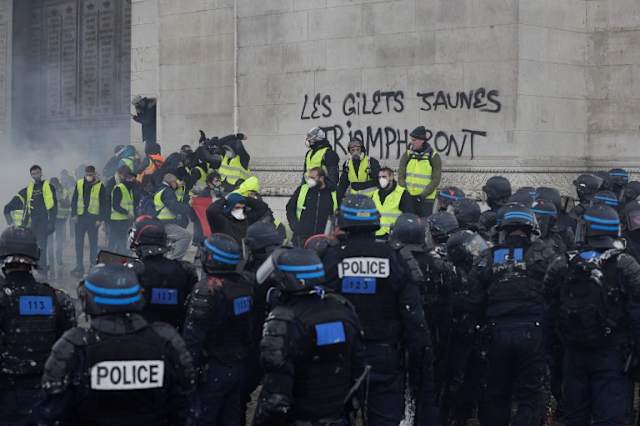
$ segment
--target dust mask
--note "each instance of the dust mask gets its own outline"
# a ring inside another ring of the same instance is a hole
[[[306,183],[310,189],[316,186],[317,185],[317,181],[313,179],[309,178],[306,179]]]
[[[239,208],[237,209],[233,209],[231,212],[231,214],[235,219],[240,220],[244,220],[246,217],[243,208]]]
[[[381,188],[386,188],[389,184],[389,180],[386,178],[379,178],[379,184]]]

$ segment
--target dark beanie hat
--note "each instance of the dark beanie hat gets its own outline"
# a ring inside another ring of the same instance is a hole
[[[427,138],[427,132],[425,127],[423,126],[419,126],[417,127],[411,131],[410,136],[411,137],[417,139],[426,140]]]
[[[228,213],[233,209],[236,204],[241,203],[245,203],[246,201],[245,197],[238,193],[233,192],[228,195],[225,203],[224,210],[227,214]]]

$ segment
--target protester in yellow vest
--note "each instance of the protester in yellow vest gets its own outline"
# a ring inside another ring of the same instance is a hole
[[[11,200],[4,208],[5,218],[13,224],[20,224],[31,229],[43,254],[38,261],[38,268],[41,278],[46,278],[47,270],[47,244],[48,236],[54,232],[58,206],[55,188],[47,180],[43,180],[43,175],[41,167],[34,164],[30,169],[30,175],[33,180],[15,196]]]
[[[415,206],[415,213],[420,216],[427,217],[433,213],[433,206],[437,191],[436,190],[440,183],[441,179],[442,165],[440,156],[427,142],[427,131],[424,126],[419,126],[412,131],[410,135],[410,142],[407,150],[400,159],[398,178],[399,185],[405,187],[414,200]]]
[[[325,132],[319,127],[314,127],[307,133],[305,141],[307,147],[309,148],[305,156],[304,168],[303,170],[302,183],[304,183],[310,170],[317,167],[322,168],[326,177],[325,184],[328,188],[335,190],[338,184],[339,164],[339,158],[329,142],[326,138]]]
[[[89,241],[90,264],[94,264],[97,256],[98,232],[99,226],[103,224],[108,215],[109,209],[109,205],[106,191],[102,182],[97,178],[95,167],[91,165],[85,167],[85,176],[77,181],[71,204],[71,215],[75,223],[75,235],[76,267],[70,272],[75,276],[82,276],[84,273],[84,251],[85,233]]]
[[[247,140],[246,136],[242,134],[224,136],[220,141],[220,146],[225,152],[218,170],[223,182],[226,191],[231,192],[241,184],[245,180],[251,176],[251,171],[249,167],[250,160],[250,156],[244,147],[243,142]]]
[[[378,160],[366,155],[364,145],[362,141],[353,139],[349,142],[348,147],[349,158],[343,164],[342,170],[338,187],[338,199],[341,200],[347,193],[371,196],[378,189],[377,178],[380,167]]]
[[[299,247],[303,247],[305,240],[311,236],[324,232],[328,219],[334,214],[338,207],[337,194],[335,190],[328,188],[325,181],[326,177],[324,170],[318,166],[310,169],[305,183],[298,187],[288,202],[286,208],[287,217],[290,227],[293,232],[292,242]]]
[[[135,209],[139,195],[138,185],[135,174],[126,169],[121,176],[121,182],[112,188],[110,200],[110,213],[109,236],[110,249],[121,254],[126,254],[130,251],[127,246],[127,240],[128,232],[132,224],[135,217]]]
[[[387,238],[391,228],[401,213],[414,213],[414,202],[406,189],[398,185],[395,179],[393,170],[388,167],[382,167],[378,174],[378,180],[380,188],[374,192],[372,198],[380,215],[380,229],[375,233],[378,238]]]

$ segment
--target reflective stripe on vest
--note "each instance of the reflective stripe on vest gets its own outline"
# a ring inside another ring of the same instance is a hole
[[[354,167],[353,159],[349,159],[347,164],[348,172],[348,179],[350,184],[357,183],[363,183],[369,181],[370,163],[368,156],[364,156],[360,163],[357,173]],[[358,190],[356,190],[351,187],[349,192],[352,194],[360,194],[365,195],[371,197],[378,188],[374,187]]]
[[[307,184],[302,184],[298,196],[296,206],[296,216],[298,220],[300,220],[302,212],[306,207],[305,204],[306,198],[310,188]],[[336,191],[332,191],[333,209],[334,211],[337,210],[337,195]]]
[[[172,211],[166,208],[164,203],[162,200],[162,194],[167,188],[165,187],[158,191],[154,196],[154,205],[156,213],[157,220],[176,220],[176,215]]]
[[[411,158],[407,164],[406,169],[406,189],[408,190],[409,194],[413,196],[420,195],[423,191],[432,181],[432,168],[431,163],[428,157],[423,158]],[[429,199],[435,199],[437,190],[435,190],[425,198]]]
[[[49,182],[45,180],[42,187],[42,193],[44,201],[45,207],[49,212],[54,206],[54,200],[52,191]],[[35,183],[32,180],[27,187],[26,198],[24,213],[22,222],[27,224],[29,221],[28,217],[25,221],[25,216],[30,216],[30,212],[32,207],[32,203],[33,191]]]
[[[230,159],[225,155],[222,160],[221,164],[218,171],[223,181],[227,180],[226,181],[230,184],[235,185],[238,180],[244,180],[251,176],[251,173],[249,169],[245,169],[242,165],[239,156],[235,156],[234,158]]]
[[[114,199],[113,195],[116,190],[119,189],[121,193],[121,198],[120,207],[125,210],[133,216],[134,210],[134,206],[133,197],[130,190],[126,186],[125,184],[121,183],[116,185],[112,191],[111,198],[112,196],[112,204]],[[115,221],[128,220],[129,216],[121,213],[115,210],[112,206],[110,219]]]
[[[326,168],[323,164],[325,155],[328,151],[330,147],[323,147],[316,151],[315,153],[311,150],[308,151],[305,156],[305,165],[307,175],[310,169],[318,167],[322,167],[326,175],[327,171]]]
[[[389,234],[390,229],[402,213],[399,206],[401,201],[402,196],[406,189],[397,185],[394,190],[386,196],[383,204],[381,201],[379,191],[375,192],[372,198],[381,216],[380,221],[380,228],[376,233],[377,236],[383,236]]]
[[[101,182],[97,181],[92,185],[90,192],[90,198],[89,202],[88,213],[94,215],[98,215],[100,212],[100,194]],[[76,213],[79,216],[85,214],[84,195],[84,179],[78,179],[76,186],[76,190],[78,194],[77,200]]]
[[[17,194],[17,196],[20,200],[22,204],[22,208],[18,210],[14,210],[10,212],[10,216],[12,221],[13,226],[22,226],[25,213],[24,208],[25,203],[24,202],[24,198],[19,194]]]

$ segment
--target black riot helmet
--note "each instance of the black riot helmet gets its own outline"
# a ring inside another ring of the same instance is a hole
[[[427,218],[428,224],[434,243],[438,244],[445,243],[451,234],[459,229],[459,225],[454,215],[448,212],[437,212]]]
[[[137,218],[129,232],[129,244],[130,248],[138,257],[143,258],[150,256],[162,254],[168,251],[166,230],[162,222],[151,216],[141,216]]]
[[[475,200],[468,198],[464,198],[453,203],[454,212],[453,212],[461,228],[477,228],[481,214],[481,210],[479,204]]]
[[[508,203],[518,203],[524,206],[529,206],[535,199],[536,192],[530,187],[524,187],[520,188],[508,198]]]
[[[615,209],[619,208],[620,202],[617,197],[612,191],[601,190],[594,194],[591,200],[591,204],[605,204]]]
[[[325,272],[323,263],[315,252],[309,249],[295,248],[290,249],[277,249],[260,267],[256,273],[256,279],[259,285],[269,279],[279,284],[282,291],[289,293],[307,292],[315,287],[324,283]]]
[[[389,240],[392,245],[415,245],[430,249],[434,246],[431,240],[431,235],[428,229],[427,224],[422,218],[414,214],[408,213],[403,213],[398,217],[396,221],[392,226],[390,233]]]
[[[483,192],[486,194],[487,202],[492,209],[496,208],[505,203],[512,194],[512,189],[509,180],[502,176],[493,176],[487,180],[486,184],[482,188]]]
[[[464,198],[465,194],[462,189],[454,186],[448,186],[437,191],[436,204],[435,202],[434,212],[441,211],[445,211],[455,202]]]
[[[629,181],[629,174],[625,169],[615,168],[608,171],[609,180],[611,188],[614,192],[619,193]]]
[[[142,294],[142,289],[131,265],[105,264],[94,265],[82,282],[78,285],[78,295],[83,307],[84,312],[89,315],[94,316],[117,313],[129,313],[142,311],[144,304],[144,298]]]
[[[40,250],[37,244],[37,240],[30,229],[22,227],[11,226],[4,230],[0,236],[0,258],[5,266],[9,264],[14,263],[36,266],[37,262],[40,257]]]
[[[259,221],[249,226],[247,229],[246,235],[244,239],[244,243],[249,250],[254,253],[266,251],[270,248],[274,249],[282,245],[284,241],[283,236],[278,231],[273,223]]]
[[[635,233],[640,230],[640,200],[633,200],[626,204],[623,211],[623,224],[626,231]]]
[[[241,248],[237,241],[229,235],[220,233],[214,233],[204,240],[201,247],[200,259],[202,264],[203,270],[208,274],[215,274],[221,272],[226,272],[235,270],[241,260]]]
[[[556,207],[552,202],[539,197],[531,206],[531,209],[535,216],[540,230],[541,237],[546,238],[549,234],[550,231],[556,223],[558,214]]]
[[[354,232],[372,232],[380,228],[380,214],[377,210],[373,201],[370,197],[360,194],[350,194],[345,196],[339,209],[337,215],[337,223],[339,228],[349,233]]]
[[[606,171],[596,171],[592,173],[597,177],[601,179],[601,182],[599,190],[611,190],[612,188],[612,182],[608,172]]]
[[[578,246],[587,246],[593,248],[602,248],[606,249],[615,247],[614,243],[620,237],[621,225],[618,213],[611,207],[603,203],[599,204],[593,204],[589,206],[578,220],[576,231],[576,242]]]
[[[622,196],[622,200],[625,204],[629,202],[637,199],[640,195],[640,181],[630,181],[625,187]]]
[[[529,207],[516,203],[511,203],[506,205],[498,211],[497,228],[499,230],[509,230],[515,228],[521,228],[526,230],[530,233],[536,233],[538,229],[536,218],[534,214]]]
[[[589,201],[595,194],[600,188],[604,181],[600,178],[591,174],[584,174],[577,177],[573,183],[576,188],[576,192],[579,199],[581,203],[585,203]]]
[[[448,240],[446,246],[448,258],[457,266],[462,267],[469,270],[473,264],[474,260],[489,248],[487,242],[477,233],[467,230],[462,230],[454,233]]]
[[[536,191],[536,199],[542,199],[553,204],[558,212],[562,211],[562,197],[558,189],[550,187],[538,187]]]

